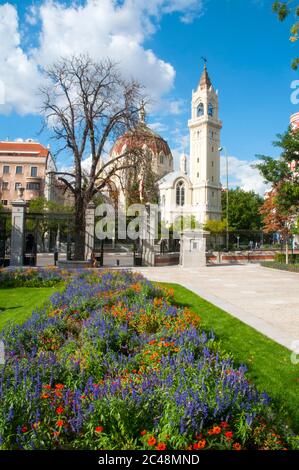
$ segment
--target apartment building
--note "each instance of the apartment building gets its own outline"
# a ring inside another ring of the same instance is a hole
[[[6,207],[11,207],[11,202],[17,198],[17,189],[22,186],[25,190],[24,197],[27,202],[39,196],[43,196],[50,200],[56,200],[58,197],[55,181],[55,177],[50,172],[56,170],[56,165],[49,149],[41,144],[30,139],[24,141],[20,139],[12,142],[6,141],[0,141],[0,201]]]

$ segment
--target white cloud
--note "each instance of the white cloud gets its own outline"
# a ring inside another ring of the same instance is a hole
[[[32,111],[36,108],[37,100],[36,90],[39,86],[41,77],[36,63],[31,60],[22,50],[19,30],[17,10],[11,5],[7,3],[0,7],[0,35],[1,39],[0,48],[0,73],[1,87],[4,91],[5,102],[0,107],[1,113],[8,113],[13,109],[22,115]]]
[[[110,57],[119,63],[119,67],[127,77],[133,76],[145,86],[145,90],[153,100],[156,110],[161,103],[163,95],[167,94],[174,87],[175,71],[172,65],[156,55],[154,51],[144,47],[145,40],[156,31],[162,16],[166,14],[178,13],[182,22],[189,22],[202,13],[202,0],[125,0],[121,3],[114,0],[86,0],[82,2],[74,1],[67,5],[61,0],[45,0],[39,4],[27,9],[25,16],[27,36],[30,32],[30,26],[39,27],[38,41],[34,49],[25,50],[24,43],[22,48],[20,24],[16,7],[8,3],[0,6],[0,79],[5,84],[6,106],[1,106],[0,111],[7,112],[13,109],[20,113],[29,113],[37,110],[38,99],[36,93],[42,79],[40,71],[41,67],[49,65],[59,57],[87,52],[95,59]],[[176,114],[180,112],[180,101],[174,101],[169,103],[169,112]]]
[[[154,131],[158,133],[162,133],[168,131],[168,126],[163,123],[159,122],[154,122],[152,123],[148,123],[148,127],[149,127]]]
[[[238,157],[228,156],[229,187],[239,187],[247,191],[253,190],[263,196],[265,192],[269,188],[267,184],[265,184],[262,177],[257,169],[252,168],[252,165],[254,165],[255,161],[243,160],[236,158]],[[221,156],[221,180],[224,188],[226,186],[226,160],[224,156]]]

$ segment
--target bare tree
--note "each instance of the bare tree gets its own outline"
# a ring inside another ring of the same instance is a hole
[[[88,56],[82,55],[69,58],[63,58],[46,71],[46,84],[41,90],[43,100],[42,111],[44,118],[44,125],[52,129],[53,137],[58,143],[58,153],[63,151],[71,154],[73,162],[73,169],[69,171],[61,171],[55,172],[56,176],[74,196],[75,206],[75,259],[84,260],[85,212],[87,206],[97,192],[108,186],[112,178],[123,170],[140,165],[142,156],[139,149],[132,149],[114,158],[103,159],[108,144],[118,136],[136,125],[140,109],[141,93],[141,87],[136,81],[123,79],[116,64],[109,59],[99,62],[94,61]],[[88,171],[84,170],[82,163],[86,156],[90,156],[90,167]]]

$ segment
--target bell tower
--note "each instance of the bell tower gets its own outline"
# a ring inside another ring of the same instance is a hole
[[[215,91],[211,82],[205,62],[204,68],[197,89],[192,91],[191,114],[191,118],[188,122],[190,137],[190,177],[193,188],[192,204],[196,208],[197,218],[200,223],[204,223],[209,219],[217,220],[221,220],[221,194],[220,171],[220,135],[222,124],[218,116],[218,91]]]

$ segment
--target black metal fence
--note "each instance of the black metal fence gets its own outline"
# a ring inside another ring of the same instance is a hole
[[[9,265],[10,255],[10,248],[11,226],[11,212],[7,211],[1,211],[0,214],[0,267],[4,267]]]

